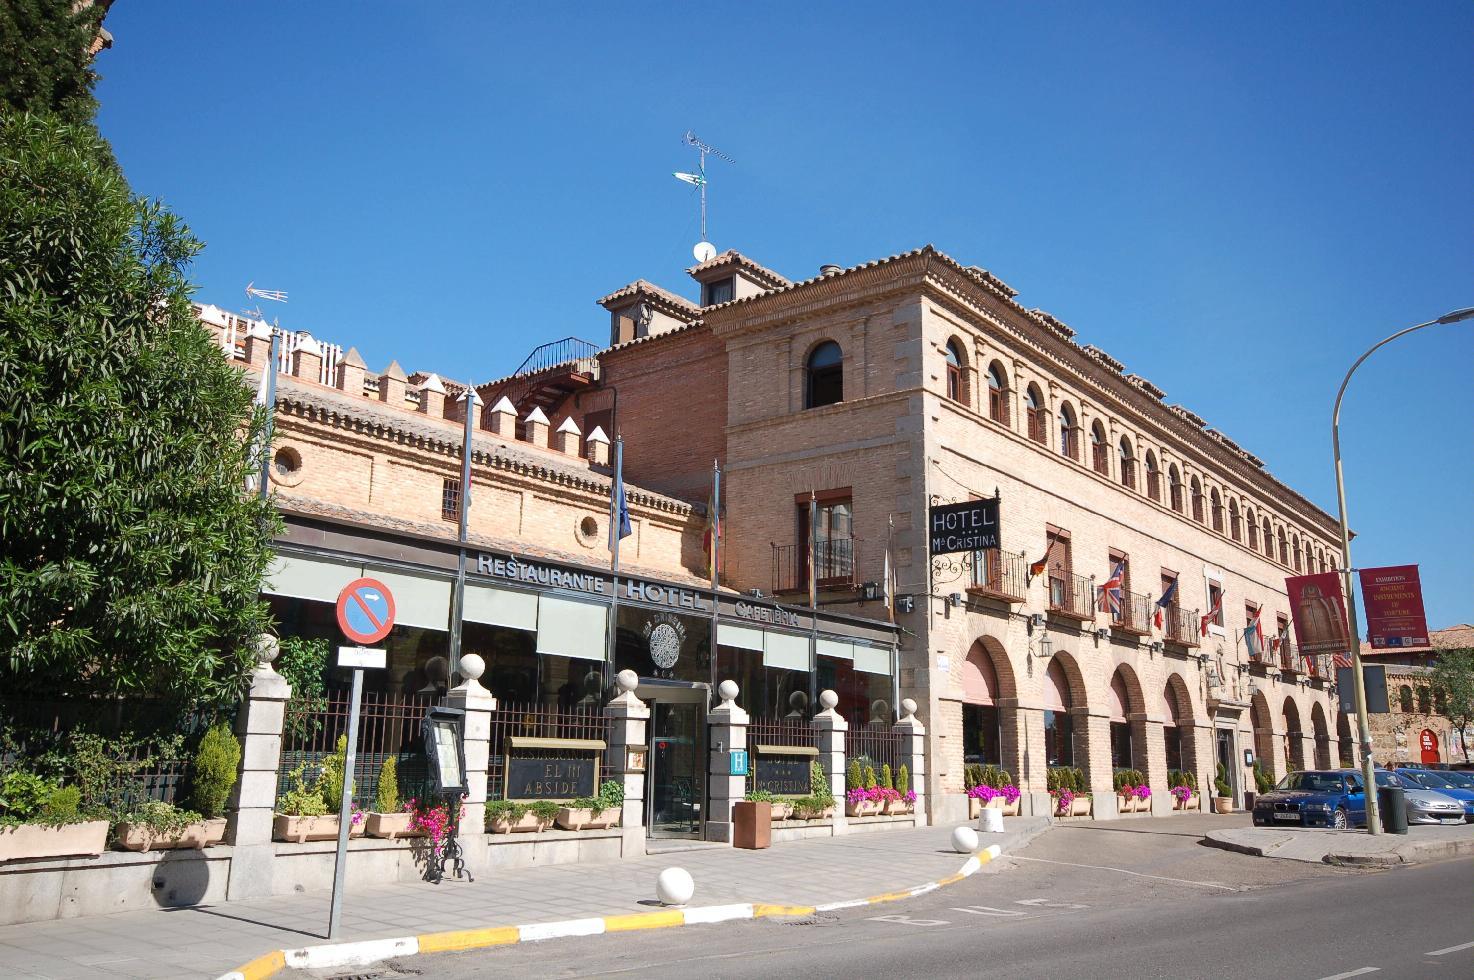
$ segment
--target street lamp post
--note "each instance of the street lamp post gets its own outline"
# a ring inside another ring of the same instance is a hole
[[[1360,356],[1349,369],[1338,390],[1333,410],[1332,433],[1341,540],[1342,571],[1347,615],[1348,634],[1352,657],[1353,688],[1359,738],[1362,750],[1362,769],[1366,792],[1367,830],[1372,835],[1381,834],[1372,748],[1360,649],[1360,641],[1353,584],[1346,500],[1339,435],[1339,417],[1344,394],[1354,372],[1374,352],[1389,343],[1412,332],[1437,324],[1450,324],[1474,318],[1474,307],[1453,311],[1441,317],[1409,327],[1383,339]]]

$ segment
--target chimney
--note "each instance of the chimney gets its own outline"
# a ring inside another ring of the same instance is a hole
[[[508,440],[515,440],[516,414],[515,407],[504,394],[490,409],[490,423],[489,428],[492,433]]]
[[[320,346],[308,333],[298,334],[297,344],[291,358],[291,374],[299,379],[315,382],[321,382],[322,355]]]
[[[580,451],[581,431],[570,415],[557,428],[553,438],[553,448],[558,452],[578,457]]]
[[[380,401],[397,408],[403,408],[405,404],[405,397],[408,377],[395,359],[380,377],[379,397]]]
[[[594,465],[608,467],[610,462],[610,445],[608,437],[600,426],[596,426],[587,437],[588,453],[588,459]]]
[[[446,391],[443,384],[436,374],[431,373],[419,386],[420,400],[419,409],[421,413],[433,418],[444,418],[445,412]]]
[[[350,347],[340,365],[341,369],[339,373],[338,384],[339,389],[354,397],[361,397],[364,393],[364,380],[366,376],[367,366],[361,356],[354,347]]]
[[[540,407],[535,407],[523,422],[528,442],[533,445],[544,448],[548,448],[549,421],[546,415]]]
[[[841,266],[833,264],[823,264],[820,269],[820,276],[827,276],[839,273],[843,270]]]
[[[255,365],[265,365],[269,359],[270,353],[272,332],[270,326],[261,321],[255,321],[248,327],[244,340],[245,359],[248,364]]]

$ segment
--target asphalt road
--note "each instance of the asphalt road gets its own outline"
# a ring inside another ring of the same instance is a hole
[[[1037,977],[1306,978],[1474,976],[1474,860],[1466,859],[1391,871],[1348,871],[1259,858],[1203,847],[1196,835],[1165,821],[1132,821],[1121,826],[1059,827],[1000,863],[999,873],[983,874],[918,899],[787,922],[760,921],[576,939],[417,959],[402,964],[402,970],[440,979],[490,976],[678,978],[816,976]]]

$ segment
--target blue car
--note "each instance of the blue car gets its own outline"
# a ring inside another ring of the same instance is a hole
[[[1474,822],[1474,790],[1449,777],[1447,774],[1426,769],[1400,768],[1395,771],[1400,778],[1420,788],[1436,792],[1452,798],[1462,804],[1466,822]]]
[[[1337,770],[1309,770],[1290,773],[1272,790],[1257,797],[1253,809],[1253,821],[1256,826],[1303,826],[1341,829],[1365,823],[1365,795],[1361,790],[1361,781],[1355,774]]]

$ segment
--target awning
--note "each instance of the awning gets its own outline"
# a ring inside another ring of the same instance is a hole
[[[765,666],[774,668],[805,671],[809,671],[809,640],[808,636],[766,631],[766,642],[763,660]]]
[[[544,594],[540,596],[537,623],[537,650],[539,654],[564,656],[581,659],[603,661],[607,659],[607,645],[608,605]]]
[[[538,596],[534,593],[474,584],[468,582],[465,588],[465,598],[463,620],[533,632],[538,629]]]

